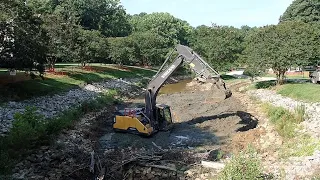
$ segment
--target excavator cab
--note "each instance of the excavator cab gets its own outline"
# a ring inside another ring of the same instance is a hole
[[[156,120],[153,126],[152,125],[149,118],[147,118],[143,112],[144,108],[127,108],[123,110],[119,110],[116,114],[114,121],[113,127],[115,131],[122,132],[129,132],[135,134],[145,135],[148,136],[158,131],[166,131],[172,128],[173,126],[172,114],[171,113],[170,106],[163,104],[157,104],[156,107]]]
[[[160,131],[166,131],[172,128],[173,126],[173,121],[172,117],[171,110],[170,106],[163,104],[159,104],[157,105],[156,106],[157,118],[156,118],[158,121],[158,126]]]

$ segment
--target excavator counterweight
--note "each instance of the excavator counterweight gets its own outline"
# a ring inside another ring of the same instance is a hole
[[[113,126],[114,130],[146,135],[148,136],[158,131],[162,131],[170,129],[173,125],[172,115],[171,113],[170,106],[156,103],[156,98],[160,89],[168,78],[183,64],[188,65],[192,71],[196,74],[196,78],[191,82],[191,86],[196,88],[192,90],[201,91],[206,90],[213,93],[207,93],[208,101],[218,102],[230,97],[232,94],[230,90],[226,88],[225,84],[218,73],[196,53],[189,47],[181,45],[177,45],[175,49],[168,57],[156,74],[149,83],[146,89],[145,96],[145,107],[140,109],[136,108],[132,109],[127,109],[117,112],[115,117]],[[170,65],[166,69],[165,66],[175,51],[178,54]]]

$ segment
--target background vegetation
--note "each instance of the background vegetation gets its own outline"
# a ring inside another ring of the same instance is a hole
[[[84,66],[89,62],[112,63],[124,65],[158,66],[164,62],[166,56],[173,47],[178,43],[192,47],[216,69],[222,71],[241,66],[249,68],[251,75],[256,75],[268,68],[273,68],[277,76],[279,85],[283,83],[284,72],[291,66],[317,65],[320,54],[320,27],[319,23],[320,15],[320,2],[316,0],[295,0],[279,19],[279,24],[262,27],[249,27],[244,25],[240,28],[219,25],[192,27],[186,22],[167,13],[154,13],[150,14],[144,13],[129,15],[121,5],[119,0],[68,0],[62,1],[54,0],[4,0],[0,2],[1,11],[0,18],[0,68],[13,68],[27,71],[36,70],[44,72],[44,65],[53,68],[56,62],[75,62],[80,63]]]

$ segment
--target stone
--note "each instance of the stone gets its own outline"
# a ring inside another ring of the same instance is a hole
[[[113,79],[98,83],[88,84],[81,88],[69,90],[68,92],[53,95],[43,96],[26,100],[19,102],[9,102],[0,107],[0,120],[1,124],[0,129],[0,135],[2,136],[6,134],[11,128],[15,113],[24,111],[26,106],[34,106],[39,110],[37,111],[46,117],[46,118],[50,118],[54,117],[63,111],[70,109],[70,107],[75,107],[84,102],[88,100],[96,98],[100,92],[105,92],[110,89],[117,89],[124,92],[121,93],[128,94],[132,93],[135,94],[141,94],[144,92],[142,90],[133,84],[140,81],[142,79],[136,78],[130,78],[121,80]],[[9,106],[11,108],[5,108]]]

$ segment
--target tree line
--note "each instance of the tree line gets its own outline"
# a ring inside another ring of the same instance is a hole
[[[157,66],[163,63],[167,55],[177,43],[190,46],[202,56],[214,67],[218,70],[228,70],[234,67],[243,66],[247,68],[248,74],[255,75],[271,67],[276,73],[280,84],[285,72],[290,66],[298,66],[313,65],[317,63],[320,57],[320,46],[319,42],[320,32],[320,2],[316,0],[296,0],[291,4],[280,18],[278,24],[261,27],[249,27],[244,25],[240,28],[215,25],[193,27],[187,22],[173,16],[168,13],[143,13],[132,15],[127,14],[119,0],[26,0],[1,0],[0,5],[1,12],[0,17],[0,67],[27,70],[36,69],[43,73],[45,64],[52,68],[56,62],[77,62],[85,65],[90,62],[111,63],[131,65],[144,65]]]

